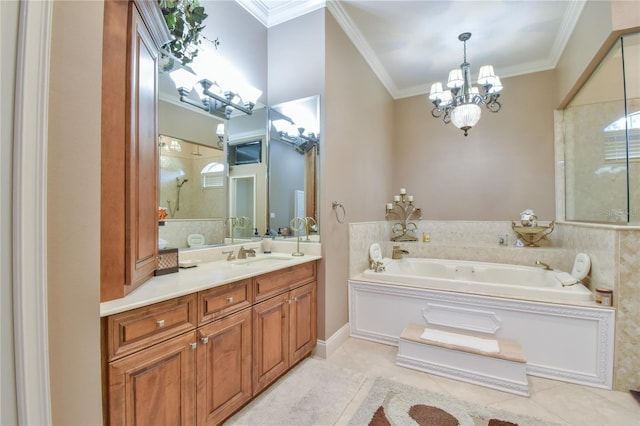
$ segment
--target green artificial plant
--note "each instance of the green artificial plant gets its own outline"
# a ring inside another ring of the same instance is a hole
[[[206,27],[202,24],[207,17],[204,8],[200,5],[198,0],[159,0],[159,5],[173,39],[164,46],[173,58],[179,60],[183,66],[192,62],[198,53],[198,45],[200,45],[203,37],[200,32]]]

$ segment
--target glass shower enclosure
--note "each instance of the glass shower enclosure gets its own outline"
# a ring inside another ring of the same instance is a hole
[[[621,37],[563,112],[565,153],[565,220],[618,224],[640,224],[640,32]]]

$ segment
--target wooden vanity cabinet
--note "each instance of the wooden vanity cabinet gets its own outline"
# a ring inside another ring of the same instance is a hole
[[[192,294],[140,308],[112,315],[103,319],[103,350],[107,363],[105,367],[105,392],[107,396],[104,411],[108,416],[104,423],[114,425],[153,425],[166,424],[190,426],[194,424],[196,417],[196,352],[198,345],[196,338],[197,310],[197,296]]]
[[[158,78],[159,48],[172,38],[156,1],[141,0],[129,1],[105,0],[104,7],[101,138],[101,302],[123,297],[152,276],[157,267],[158,211],[157,193],[158,171]]]
[[[253,279],[248,279],[109,316],[103,319],[104,346],[103,351],[107,359],[105,391],[108,395],[108,405],[104,410],[109,413],[105,424],[118,425],[218,425],[252,398],[251,376]]]
[[[105,425],[219,425],[300,360],[311,353],[316,343],[316,261],[303,264],[109,316],[102,319],[103,334]],[[256,294],[260,295],[260,301],[256,303]]]
[[[260,276],[255,279],[255,298],[273,296],[253,306],[253,395],[258,394],[299,361],[311,353],[316,344],[317,337],[316,266],[315,261]]]

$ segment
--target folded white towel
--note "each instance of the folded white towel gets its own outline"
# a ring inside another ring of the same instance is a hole
[[[439,330],[425,329],[423,333],[420,337],[422,339],[453,345],[467,347],[481,351],[491,353],[499,353],[499,346],[497,341],[492,339],[487,339],[470,336],[449,332]]]
[[[578,283],[578,280],[567,272],[556,272],[555,274],[556,278],[560,281],[562,285],[570,285]]]

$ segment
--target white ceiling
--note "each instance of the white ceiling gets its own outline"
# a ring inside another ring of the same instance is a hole
[[[446,80],[449,70],[458,67],[463,61],[463,43],[457,39],[460,33],[471,32],[473,37],[467,42],[467,59],[471,66],[473,80],[480,66],[490,64],[494,66],[496,74],[503,78],[554,68],[585,4],[585,0],[415,0],[411,1],[357,0],[339,1],[331,0],[235,0],[266,26],[270,27],[326,6],[356,46],[392,96],[396,99],[426,93],[433,82]]]

